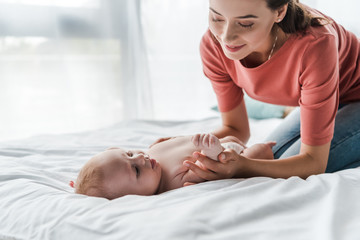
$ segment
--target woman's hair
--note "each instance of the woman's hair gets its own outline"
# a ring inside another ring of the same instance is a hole
[[[286,4],[288,4],[287,12],[283,20],[279,23],[277,23],[280,28],[286,33],[290,33],[303,32],[310,26],[320,26],[325,25],[321,22],[325,20],[325,24],[331,22],[327,18],[316,17],[312,16],[310,12],[308,12],[304,5],[303,5],[297,0],[265,0],[269,8],[273,10],[277,10],[278,9]]]

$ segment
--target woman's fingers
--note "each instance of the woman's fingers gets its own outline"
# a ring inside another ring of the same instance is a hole
[[[214,172],[219,168],[219,162],[215,160],[211,159],[204,155],[198,152],[194,152],[193,154],[193,158],[196,159],[203,165],[208,169]]]
[[[231,149],[226,149],[221,153],[219,154],[218,159],[221,163],[227,163],[227,162],[235,159],[240,156],[236,153],[235,150]]]
[[[193,158],[198,160],[194,162],[187,160],[184,161],[184,166],[186,166],[192,174],[194,174],[202,179],[207,180],[225,179],[234,177],[242,168],[242,164],[246,159],[246,158],[236,153],[234,150],[230,149],[231,150],[226,150],[221,153],[220,156],[221,161],[215,161],[202,154],[198,152],[193,152]]]
[[[202,168],[196,164],[190,161],[186,161],[188,160],[184,161],[184,165],[192,171],[199,177],[205,180],[212,180],[216,179],[216,177],[215,173],[208,170]]]
[[[198,160],[196,158],[192,156],[187,156],[189,157],[186,157],[184,162],[187,161],[189,161],[194,163]]]

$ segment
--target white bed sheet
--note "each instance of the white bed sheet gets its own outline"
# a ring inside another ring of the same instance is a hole
[[[232,179],[207,182],[171,191],[155,196],[127,196],[111,201],[101,198],[97,198],[74,194],[68,182],[75,179],[80,168],[92,155],[111,146],[119,146],[144,149],[157,138],[166,136],[191,134],[215,129],[221,123],[217,117],[205,120],[189,122],[161,122],[141,121],[123,122],[106,129],[78,134],[54,135],[39,136],[23,140],[0,143],[0,239],[207,239],[293,239],[332,239],[351,240],[360,239],[360,169],[345,170],[337,173],[312,176],[305,180],[295,177],[286,180],[261,177],[246,179]],[[279,119],[251,121],[252,135],[250,144],[261,141],[279,123]]]

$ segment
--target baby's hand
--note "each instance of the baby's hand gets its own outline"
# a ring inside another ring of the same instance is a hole
[[[211,134],[207,133],[209,134],[198,134],[194,135],[191,139],[192,143],[200,150],[201,150],[201,153],[214,160],[218,160],[218,156],[224,149],[221,145],[220,141],[215,135]]]

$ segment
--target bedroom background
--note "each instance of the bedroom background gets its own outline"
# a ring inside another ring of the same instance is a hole
[[[137,119],[166,120],[195,120],[218,115],[210,108],[217,103],[209,82],[203,75],[198,48],[202,34],[206,31],[208,0],[61,0],[0,0],[0,141],[22,138],[40,134],[58,134],[91,130],[111,125],[122,120]],[[333,0],[303,0],[302,2],[318,9],[328,15],[359,36],[360,32],[359,21],[356,17],[360,2],[353,0],[341,2]]]

